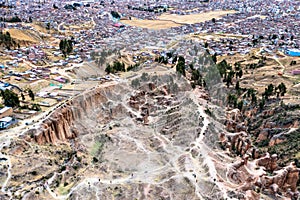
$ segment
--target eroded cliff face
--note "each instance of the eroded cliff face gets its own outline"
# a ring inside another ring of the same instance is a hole
[[[278,165],[278,155],[262,151],[254,145],[252,143],[250,134],[245,132],[237,127],[238,124],[244,124],[245,120],[239,110],[236,109],[228,112],[227,117],[226,126],[228,130],[235,133],[221,133],[220,138],[221,146],[229,152],[239,155],[241,159],[232,164],[232,169],[229,174],[231,180],[236,183],[243,184],[239,188],[239,190],[246,192],[248,199],[259,199],[260,197],[259,193],[264,192],[277,198],[281,199],[282,194],[291,199],[299,199],[299,193],[297,190],[297,183],[299,179],[299,175],[300,169],[297,167],[295,162],[290,162],[287,166],[283,167]],[[269,146],[273,146],[280,143],[284,142],[285,139],[278,136],[270,136],[270,131],[273,128],[278,128],[275,122],[270,122],[263,122],[258,131],[257,141],[263,141],[271,138]],[[262,112],[262,116],[266,118],[274,114],[274,109]],[[292,121],[286,126],[289,128],[293,128],[297,122]],[[246,116],[253,117],[256,112],[256,111],[246,113]]]
[[[202,195],[199,188],[204,188],[204,197],[216,199],[226,196],[242,199],[260,199],[260,192],[280,199],[282,195],[292,199],[298,198],[297,183],[299,179],[299,169],[292,161],[287,167],[279,167],[278,162],[278,155],[265,153],[253,145],[251,136],[247,131],[248,123],[238,109],[228,111],[224,126],[200,111],[208,98],[202,98],[205,93],[201,92],[196,95],[199,100],[194,99],[194,94],[186,88],[176,89],[177,93],[173,92],[177,86],[164,84],[157,84],[146,82],[137,89],[114,86],[95,88],[80,95],[60,106],[46,118],[36,130],[32,131],[34,135],[34,141],[41,145],[49,143],[58,144],[73,139],[81,139],[74,144],[81,146],[84,152],[88,152],[88,143],[93,140],[98,141],[100,132],[109,145],[104,150],[96,145],[98,149],[93,155],[93,160],[107,160],[98,165],[92,164],[104,170],[100,177],[106,177],[103,182],[97,180],[93,185],[105,195],[111,195],[107,190],[107,174],[112,172],[116,178],[114,187],[129,192],[134,198],[135,192],[123,187],[127,179],[120,178],[121,171],[132,171],[130,178],[138,180],[147,174],[140,185],[132,184],[139,192],[145,193],[145,197],[154,198],[149,191],[154,190],[169,197],[168,189],[178,195],[175,191],[183,186],[186,190],[183,194],[196,199]],[[262,141],[269,137],[268,132],[264,128],[276,128],[276,124],[269,122],[264,122],[258,138]],[[148,165],[158,170],[158,174],[149,173],[144,167]],[[217,187],[211,185],[217,192],[212,194],[208,186],[212,181]],[[250,117],[254,117],[257,113],[257,109],[245,114]],[[270,116],[275,111],[263,112],[263,116]],[[82,196],[81,192],[73,192],[75,196]],[[86,186],[80,186],[78,191],[85,190]],[[96,169],[90,173],[98,173]],[[145,157],[151,161],[145,161]],[[230,131],[225,131],[225,127]],[[216,145],[220,141],[220,146]],[[55,188],[55,184],[50,186]]]
[[[34,139],[38,144],[52,143],[54,144],[60,141],[65,141],[69,139],[73,139],[78,136],[79,132],[75,125],[81,121],[85,115],[86,116],[93,115],[96,107],[107,100],[107,99],[104,93],[108,91],[113,89],[113,86],[108,86],[110,87],[97,88],[83,93],[77,96],[61,105],[57,108],[48,116],[42,122],[40,126],[35,130]]]

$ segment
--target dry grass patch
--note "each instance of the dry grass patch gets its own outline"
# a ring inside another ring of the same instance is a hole
[[[38,42],[38,41],[29,35],[27,31],[23,30],[13,29],[9,29],[8,31],[10,34],[12,38],[22,41],[26,41],[34,43]]]
[[[159,16],[157,20],[143,20],[134,18],[130,20],[121,20],[122,23],[132,26],[157,30],[161,29],[165,29],[173,27],[177,27],[182,25],[185,24],[191,24],[203,22],[210,20],[213,18],[217,19],[220,18],[225,15],[230,14],[236,13],[237,12],[232,10],[229,10],[225,11],[213,11],[202,13],[188,15],[184,15],[168,14],[165,13],[160,16]]]
[[[134,19],[130,20],[121,20],[122,23],[132,26],[157,30],[162,29],[166,29],[168,28],[181,26],[181,25],[176,23],[172,21],[164,20],[147,20]]]
[[[202,13],[188,15],[184,15],[168,14],[165,13],[160,16],[159,17],[160,20],[170,20],[177,23],[184,24],[191,24],[203,22],[208,21],[214,18],[216,19],[221,18],[226,15],[229,14],[233,14],[237,12],[233,10],[225,10],[223,11],[213,11]]]

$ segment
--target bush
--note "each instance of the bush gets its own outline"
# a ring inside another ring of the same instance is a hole
[[[96,157],[93,157],[93,162],[95,163],[99,161]]]
[[[259,147],[265,147],[269,145],[269,141],[271,140],[268,139],[260,141],[257,145]]]
[[[32,171],[31,173],[34,177],[35,175],[36,177],[37,173],[36,171]]]
[[[60,171],[61,172],[66,170],[66,166],[61,166]]]

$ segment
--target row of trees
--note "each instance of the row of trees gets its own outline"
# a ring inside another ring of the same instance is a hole
[[[243,99],[239,101],[238,102],[238,97],[234,94],[229,94],[228,97],[228,104],[234,106],[232,107],[237,108],[241,110],[242,110],[244,104],[244,100]]]
[[[136,64],[128,66],[127,69],[127,71],[129,71],[137,69],[139,66],[139,65],[137,62]]]
[[[269,84],[265,90],[265,91],[262,96],[267,100],[273,95],[276,94],[277,97],[282,96],[284,96],[287,91],[287,89],[284,83],[280,83],[276,88],[273,84]]]
[[[22,22],[22,20],[17,16],[15,16],[11,18],[0,17],[0,21],[2,22],[6,22],[13,23]]]
[[[155,61],[159,63],[168,64],[168,58],[167,58],[163,56],[158,56],[160,57],[155,58]]]
[[[114,61],[112,65],[108,64],[107,65],[106,70],[105,68],[105,72],[109,74],[112,73],[120,72],[124,72],[126,71],[125,66],[125,64],[121,62],[117,61]]]
[[[130,5],[127,5],[127,8],[133,10],[145,11],[150,12],[156,12],[154,13],[162,12],[166,12],[167,10],[168,9],[163,6],[156,6],[149,8],[151,7],[145,8],[146,5],[144,3],[144,7],[134,7]]]
[[[234,76],[235,76],[237,80],[243,76],[243,71],[241,67],[240,63],[235,63],[235,69],[233,69],[231,65],[226,62],[228,61],[224,60],[217,64],[217,67],[219,71],[221,78],[223,78],[223,82],[226,82],[227,87],[228,87],[233,84],[233,80]]]
[[[289,40],[293,41],[294,37],[295,36],[291,35],[290,38],[286,38],[284,35],[280,35],[273,34],[269,35],[266,39],[265,37],[261,35],[257,37],[253,35],[252,40],[252,45],[253,47],[262,42],[262,40],[267,39],[271,41],[273,45],[274,43],[275,45],[275,40],[280,39],[280,40],[291,39]],[[279,46],[281,46],[285,43],[279,43]],[[251,46],[250,42],[248,45]]]
[[[1,30],[0,35],[0,45],[4,45],[7,49],[11,49],[11,47],[13,47],[17,45],[18,44],[14,41],[16,40],[13,40],[9,32],[3,33]]]
[[[174,56],[173,52],[168,52],[167,51],[166,56],[160,56],[155,58],[155,62],[166,64],[168,64],[169,59],[173,58],[172,60],[172,64],[175,64],[176,63],[178,59],[177,55]]]
[[[172,59],[172,64],[176,64],[176,72],[177,72],[185,77],[186,77],[186,69],[185,58],[182,56],[173,55],[175,54],[172,52],[167,52],[165,56],[160,56],[156,58],[155,59],[156,62],[160,63],[167,64],[170,59]],[[198,69],[195,69],[193,64],[191,63],[189,66],[191,74],[191,85],[194,89],[197,85],[201,86],[206,87],[206,83],[202,75]]]
[[[252,88],[241,88],[239,80],[243,75],[243,71],[239,62],[234,64],[234,68],[224,60],[217,64],[217,68],[219,72],[221,77],[223,78],[223,82],[226,82],[227,87],[233,84],[233,78],[236,77],[235,88],[235,92],[231,92],[227,97],[228,105],[230,105],[241,110],[245,104],[249,105],[250,104],[254,106],[258,105],[261,111],[263,109],[266,103],[271,96],[276,95],[278,99],[280,96],[284,96],[287,91],[287,89],[284,83],[280,83],[277,87],[272,84],[270,84],[266,87],[264,92],[262,94],[262,98],[258,101],[257,95],[257,91]],[[259,65],[264,63],[265,59],[263,57],[255,67]],[[244,94],[241,96],[239,95]]]
[[[1,97],[2,97],[4,101],[4,105],[10,107],[18,107],[20,106],[20,102],[18,94],[10,90],[6,89],[7,90],[1,90]],[[36,100],[35,99],[35,96],[32,90],[30,89],[26,91],[28,92],[28,94],[32,101]],[[21,94],[21,97],[24,102],[25,100],[25,96],[22,92]]]
[[[252,105],[258,105],[261,111],[263,109],[265,105],[267,100],[273,95],[276,94],[278,98],[280,96],[284,96],[287,91],[287,89],[284,83],[280,83],[276,88],[273,84],[270,84],[266,87],[261,99],[258,104],[257,95],[257,91],[252,88],[242,88],[239,86],[239,82],[237,82],[235,88],[237,92],[238,93],[234,94],[230,93],[228,96],[227,101],[228,99],[228,104],[234,107],[234,108],[238,108],[242,110],[244,102],[251,102]],[[238,101],[240,92],[241,90],[244,91],[244,95],[240,97],[243,100]]]

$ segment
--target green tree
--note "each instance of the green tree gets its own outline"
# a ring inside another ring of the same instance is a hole
[[[269,94],[273,94],[274,86],[273,84],[269,84],[267,89]]]
[[[236,77],[239,78],[237,77],[241,78],[243,76],[243,72],[242,69],[239,69],[236,73]]]
[[[212,54],[212,59],[215,64],[217,63],[217,55],[216,52],[213,56]]]
[[[200,77],[201,76],[199,70],[195,69],[197,70],[193,70],[192,73],[191,79],[194,81],[197,81]]]
[[[11,107],[15,107],[20,105],[20,103],[18,95],[12,91],[6,89],[5,91],[1,90],[1,95],[4,100],[4,104],[7,106]]]
[[[251,102],[254,104],[258,103],[257,102],[257,98],[254,92],[253,94],[252,92],[251,97]]]
[[[267,100],[273,93],[274,89],[274,85],[273,84],[269,84],[267,87],[266,89],[265,87],[265,93],[264,91],[263,95]]]
[[[262,98],[261,102],[260,100],[259,106],[260,110],[263,110],[265,103],[265,98]]]
[[[208,48],[208,43],[206,41],[204,44],[204,48]]]
[[[46,25],[46,29],[49,30],[50,30],[51,26],[50,22],[49,21]]]
[[[207,81],[203,80],[202,85],[204,87],[206,87],[206,82]]]
[[[234,76],[234,71],[231,70],[228,74],[228,75],[225,80],[226,80],[226,84],[228,88],[232,83],[232,79]]]
[[[217,64],[217,67],[222,78],[224,77],[225,79],[226,75],[226,70],[228,65],[226,60],[222,60],[221,62]]]
[[[279,89],[279,92],[281,96],[284,96],[287,91],[287,89],[284,83],[280,83],[277,88]]]
[[[232,94],[229,94],[227,98],[228,102],[229,105],[233,105],[235,108],[237,104],[237,99],[236,95]]]
[[[3,44],[8,50],[12,49],[10,48],[16,45],[16,43],[11,37],[10,33],[7,31],[5,34],[1,32],[0,33],[0,45]]]
[[[177,56],[175,56],[172,61],[172,64],[175,64],[177,61]]]
[[[32,90],[30,88],[28,91],[28,94],[32,101],[34,101],[35,100],[35,96]]]
[[[116,18],[120,19],[121,17],[119,13],[115,11],[111,11],[111,15],[115,18]]]
[[[235,89],[238,91],[240,89],[240,85],[238,80],[236,83]]]
[[[113,73],[113,70],[111,66],[109,65],[111,64],[107,64],[105,71],[107,74]]]
[[[185,69],[185,60],[183,56],[179,56],[178,61],[176,67],[176,71],[184,76],[186,76]]]
[[[32,104],[31,110],[40,111],[41,111],[41,109],[39,105],[37,104]]]
[[[68,54],[70,54],[73,50],[73,44],[72,40],[67,40],[67,46],[66,44],[67,49],[66,47],[67,53]]]
[[[238,102],[237,107],[240,111],[242,111],[243,105],[243,100],[242,100]]]
[[[73,44],[72,40],[62,39],[64,40],[60,40],[59,47],[61,51],[64,55],[66,58],[66,55],[70,54],[73,50]]]
[[[22,102],[23,101],[25,101],[25,97],[23,93],[21,93]]]

